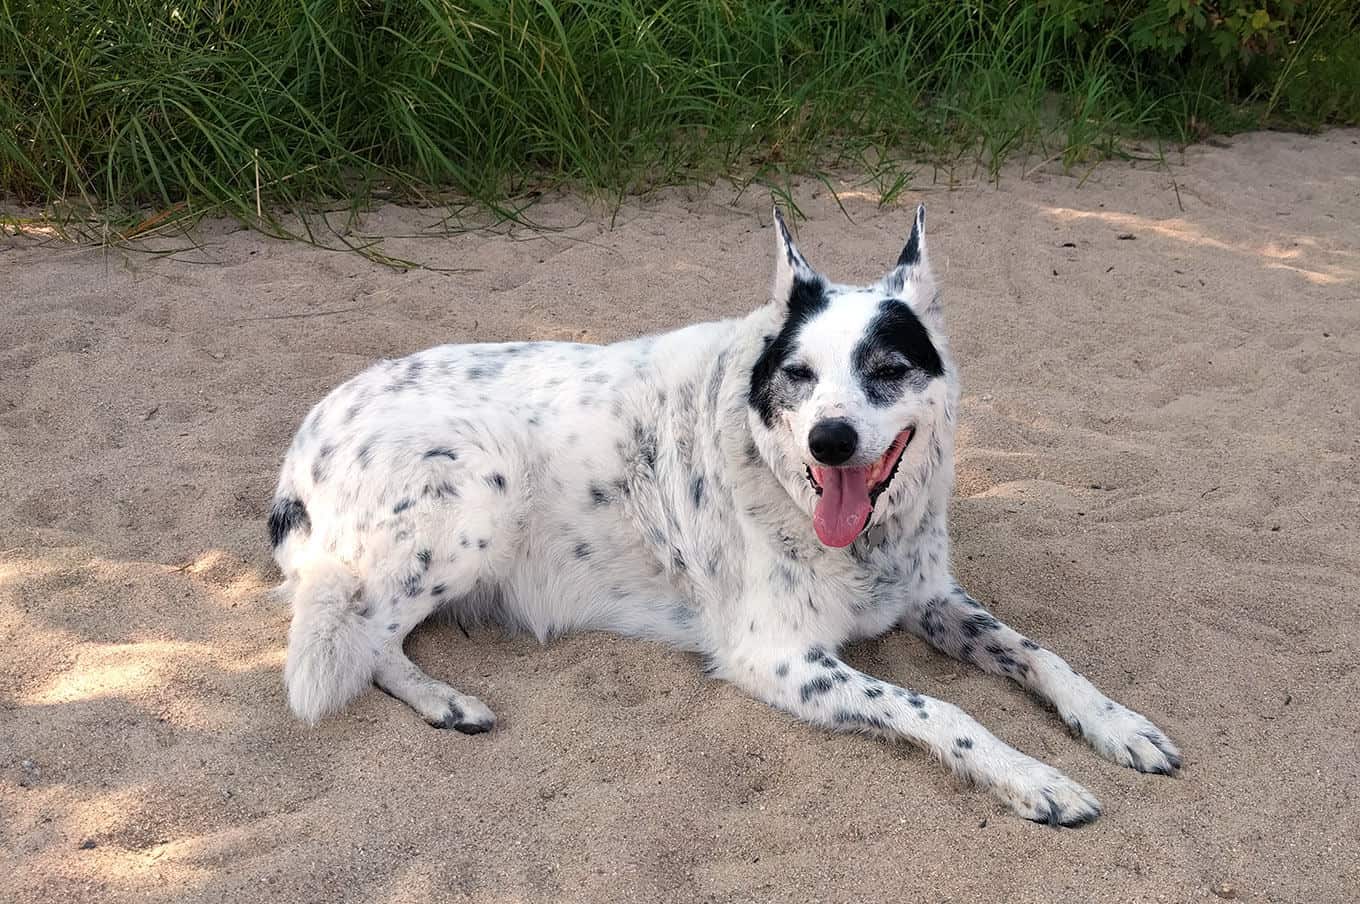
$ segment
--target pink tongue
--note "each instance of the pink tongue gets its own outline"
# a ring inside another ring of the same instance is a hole
[[[854,541],[863,528],[872,511],[872,504],[869,498],[867,479],[870,467],[854,468],[830,468],[814,470],[814,476],[823,489],[814,513],[813,524],[819,539],[829,547],[845,547]]]

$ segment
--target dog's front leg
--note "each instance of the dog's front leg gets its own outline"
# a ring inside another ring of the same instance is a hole
[[[1023,636],[994,617],[955,582],[937,593],[913,595],[900,624],[943,652],[993,674],[1007,676],[1053,705],[1072,733],[1082,736],[1103,757],[1142,772],[1171,774],[1182,765],[1176,745],[1149,720],[1105,696],[1090,681],[1073,670],[1061,657]]]
[[[718,674],[761,699],[808,722],[833,729],[863,732],[886,738],[907,740],[926,749],[961,778],[986,788],[1023,818],[1058,826],[1080,826],[1093,820],[1101,813],[1099,803],[1091,793],[1055,769],[1006,745],[958,707],[878,680],[851,668],[822,645],[799,643],[794,639],[761,637],[753,630],[742,647],[715,655]]]

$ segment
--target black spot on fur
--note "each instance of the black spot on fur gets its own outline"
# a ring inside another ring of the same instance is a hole
[[[603,484],[597,483],[591,483],[589,490],[589,494],[592,505],[598,507],[608,505],[611,501],[611,496],[608,490]]]
[[[370,440],[359,447],[356,453],[356,461],[361,469],[365,469],[371,464],[373,455],[373,441]]]
[[[799,332],[808,321],[828,306],[825,281],[819,276],[811,280],[795,277],[788,301],[788,314],[778,335],[764,350],[752,369],[747,402],[759,415],[768,428],[774,424],[775,404],[773,384],[780,369],[793,351]]]
[[[806,662],[810,664],[819,664],[830,669],[835,667],[835,662],[820,645],[815,645],[810,647],[805,655]]]
[[[415,502],[413,499],[408,498],[404,498],[397,503],[393,508],[393,514],[400,514],[408,510],[414,506]]]
[[[431,587],[430,591],[432,596],[438,597],[442,596],[446,593],[447,589],[446,585],[443,583],[437,583]]]
[[[1041,648],[1039,644],[1027,638],[1021,640],[1021,646],[1029,650],[1038,650]]]
[[[927,381],[943,375],[943,362],[926,328],[907,304],[893,299],[885,299],[880,304],[878,313],[854,350],[853,361],[868,399],[873,405],[884,406],[893,404],[901,395],[905,382],[915,375]],[[902,357],[911,365],[897,375],[882,376],[881,361],[899,361]]]
[[[295,529],[310,531],[310,521],[309,516],[302,502],[294,497],[276,499],[268,517],[268,528],[272,547],[277,547]]]
[[[443,447],[437,447],[431,449],[424,453],[423,458],[427,459],[438,458],[445,458],[451,461],[457,461],[457,453],[450,449]]]
[[[781,662],[775,667],[775,672],[778,677],[786,677],[789,672],[789,666],[787,662]]]
[[[842,709],[836,711],[833,715],[833,721],[838,724],[845,725],[860,725],[880,730],[886,729],[886,722],[880,718],[856,711]]]
[[[492,473],[484,478],[488,485],[503,493],[506,489],[507,484],[506,479],[501,473],[497,472]]]
[[[703,475],[697,475],[692,479],[690,490],[691,498],[696,509],[702,507],[705,490],[705,480]]]
[[[829,692],[834,686],[832,681],[828,678],[823,676],[814,679],[804,684],[800,688],[800,697],[803,703],[810,701],[813,697]]]
[[[884,692],[882,688],[877,686],[865,688],[864,696],[869,699],[875,699],[882,696]]]
[[[965,737],[958,737],[955,742],[955,746],[962,749],[971,749],[973,746],[973,742],[971,738]]]
[[[414,598],[418,596],[423,592],[422,575],[419,573],[411,573],[404,578],[402,582],[402,588],[407,597]]]
[[[455,485],[448,481],[442,481],[437,484],[427,484],[424,488],[423,495],[432,496],[437,499],[452,498],[457,498],[461,495]]]
[[[971,638],[976,638],[982,633],[995,631],[1001,629],[1001,623],[995,618],[986,612],[977,612],[969,615],[961,621],[961,627],[964,633]]]
[[[431,564],[432,556],[430,549],[422,549],[417,552],[416,557],[423,570],[428,570]]]
[[[576,559],[585,559],[591,556],[592,549],[589,543],[584,542],[580,542],[575,545],[574,552]]]
[[[334,446],[327,444],[321,446],[317,452],[317,456],[313,463],[311,471],[312,478],[314,483],[322,483],[329,476],[329,460],[334,451]]]

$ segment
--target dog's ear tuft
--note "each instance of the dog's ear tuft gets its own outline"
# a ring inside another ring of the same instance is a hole
[[[904,301],[923,317],[939,315],[938,298],[928,260],[925,236],[925,204],[920,204],[917,209],[910,235],[894,267],[881,282],[887,293]]]
[[[913,226],[907,241],[895,265],[898,269],[919,266],[924,262],[925,248],[925,204],[918,204]]]
[[[796,283],[815,283],[820,281],[820,277],[808,264],[795,245],[780,211],[777,205],[773,210],[773,214],[777,243],[776,252],[777,258],[772,297],[776,304],[787,305],[792,295]]]

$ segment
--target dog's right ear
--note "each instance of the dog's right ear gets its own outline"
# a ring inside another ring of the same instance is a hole
[[[820,276],[808,264],[794,244],[779,208],[775,206],[773,213],[777,243],[776,251],[777,255],[775,275],[772,291],[772,299],[778,305],[787,307],[798,283],[815,284],[822,281]]]

